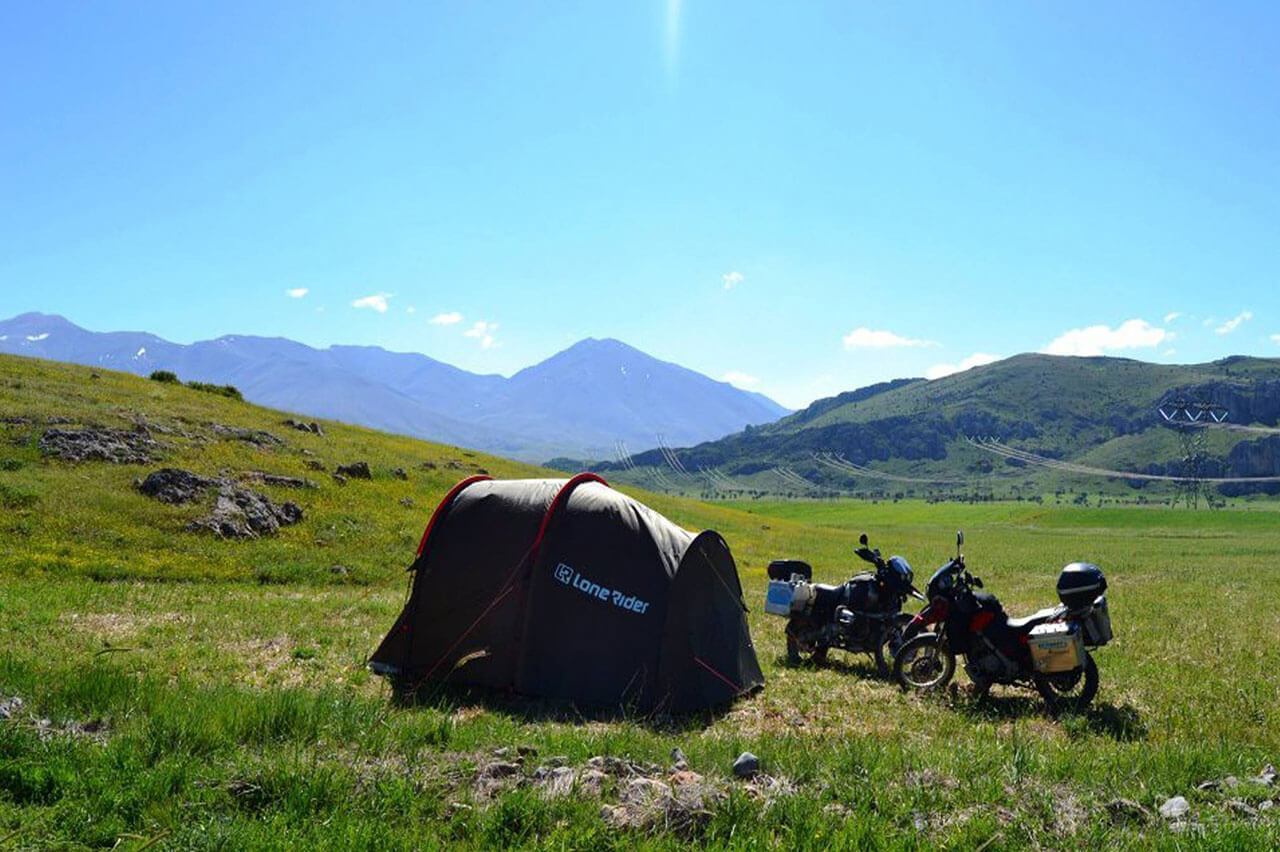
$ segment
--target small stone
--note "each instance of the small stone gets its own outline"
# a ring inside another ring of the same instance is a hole
[[[332,575],[345,577],[350,575],[352,569],[340,564],[336,564],[331,566],[329,570]]]
[[[339,486],[345,486],[347,483],[347,477],[339,473],[333,473],[332,477],[335,483]]]
[[[520,773],[520,768],[519,764],[506,761],[494,761],[482,768],[479,774],[480,779],[488,779],[505,778]]]
[[[1175,796],[1165,801],[1159,808],[1159,812],[1162,817],[1168,820],[1180,820],[1186,817],[1190,811],[1190,804],[1186,798],[1181,796]]]
[[[685,755],[679,747],[674,747],[671,751],[671,758],[673,762],[673,768],[677,770],[682,770],[688,768],[688,763]]]
[[[392,474],[395,478],[402,480],[408,480],[408,475],[404,468],[398,467],[393,469]]]
[[[412,497],[404,497],[399,500],[400,505],[406,508],[414,508],[416,504]]]
[[[1280,777],[1275,766],[1268,764],[1254,780],[1255,782],[1264,786],[1271,786],[1275,784]]]
[[[1258,804],[1257,808],[1260,812],[1267,811],[1271,810],[1275,805],[1274,801],[1268,800],[1264,800]]]
[[[923,832],[927,830],[929,826],[927,817],[922,812],[914,812],[912,818],[913,826],[917,832]]]
[[[630,781],[624,789],[620,797],[623,802],[635,805],[647,805],[671,796],[671,787],[665,783],[641,776]]]
[[[735,777],[746,779],[753,777],[760,772],[760,763],[759,758],[749,751],[741,754],[734,762],[732,767]]]
[[[23,699],[17,695],[10,697],[0,697],[0,720],[8,720],[14,717],[20,711],[24,704]]]

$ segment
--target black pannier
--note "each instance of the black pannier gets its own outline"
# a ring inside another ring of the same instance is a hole
[[[769,579],[776,580],[789,581],[793,575],[799,575],[806,581],[812,581],[813,568],[807,563],[799,560],[774,560],[769,565],[767,571]]]
[[[1057,592],[1062,603],[1072,610],[1085,609],[1107,590],[1106,578],[1100,568],[1094,564],[1078,562],[1067,565],[1062,571],[1057,583]]]

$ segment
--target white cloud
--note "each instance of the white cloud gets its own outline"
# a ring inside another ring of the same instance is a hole
[[[495,343],[495,334],[499,326],[497,323],[492,323],[484,321],[476,321],[469,329],[464,332],[464,337],[473,338],[479,340],[481,348],[487,349],[492,347]]]
[[[309,293],[309,289],[304,287],[299,287],[286,290],[286,295],[294,299],[300,299],[305,297]]]
[[[1242,312],[1235,317],[1224,322],[1215,329],[1215,333],[1219,335],[1227,335],[1233,333],[1241,324],[1252,319],[1253,315],[1251,311],[1245,311]]]
[[[743,372],[735,371],[728,371],[721,377],[723,381],[740,388],[749,388],[759,384],[759,379],[752,375]]]
[[[1168,324],[1180,319],[1183,315],[1183,313],[1174,311],[1176,312],[1170,312],[1165,315],[1163,319],[1164,324]]]
[[[1049,343],[1042,351],[1047,354],[1078,356],[1098,356],[1110,351],[1157,347],[1171,338],[1170,333],[1162,328],[1156,327],[1141,319],[1131,319],[1114,328],[1102,324],[1067,331]]]
[[[429,320],[430,324],[437,325],[455,325],[463,320],[463,315],[458,312],[447,312],[438,314],[433,317]]]
[[[392,298],[393,294],[383,292],[355,299],[351,304],[352,307],[359,309],[371,309],[379,313],[385,314],[388,310],[388,300]]]
[[[406,313],[411,315],[416,313],[416,306],[408,306],[406,309]]]
[[[942,363],[934,365],[927,370],[925,375],[928,380],[933,380],[995,362],[1001,360],[1001,356],[984,353],[975,353],[962,360],[959,364]]]
[[[936,342],[925,340],[906,338],[889,331],[871,329],[860,327],[843,336],[843,344],[846,349],[860,349],[864,348],[877,349],[905,347],[925,347],[938,346]]]
[[[1270,339],[1273,343],[1280,344],[1280,333],[1270,335]]]
[[[731,271],[722,275],[723,286],[725,290],[731,290],[736,285],[741,283],[745,280],[745,276],[741,273],[736,271]]]

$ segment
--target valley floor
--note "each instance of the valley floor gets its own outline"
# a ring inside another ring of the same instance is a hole
[[[720,714],[690,719],[625,719],[460,693],[439,693],[402,707],[363,664],[403,604],[407,563],[430,509],[453,481],[479,467],[501,476],[546,475],[535,468],[327,423],[324,436],[282,429],[281,415],[190,390],[59,367],[15,374],[0,365],[0,465],[0,844],[22,848],[316,848],[546,847],[1027,848],[1276,848],[1280,843],[1280,787],[1257,776],[1280,759],[1280,516],[1269,510],[1188,511],[862,502],[708,504],[644,493],[636,495],[686,528],[718,528],[737,557],[767,687]],[[1049,720],[1033,696],[1008,690],[976,703],[963,692],[929,700],[911,697],[875,677],[866,659],[839,658],[823,668],[786,665],[781,620],[763,614],[764,567],[772,557],[805,557],[828,582],[858,570],[851,547],[864,529],[882,549],[907,555],[922,580],[951,553],[955,528],[966,530],[969,565],[1016,615],[1052,603],[1058,568],[1075,559],[1095,560],[1108,573],[1115,642],[1097,654],[1103,682],[1095,710]],[[270,493],[300,502],[305,519],[271,537],[233,543],[184,529],[199,507],[165,506],[137,493],[131,483],[157,466],[179,464],[207,475],[250,468],[313,478],[313,488]],[[121,426],[141,414],[166,429],[167,454],[150,464],[57,463],[37,451],[38,433],[53,416]],[[207,424],[232,422],[284,438],[266,448],[209,434]],[[369,461],[373,478],[339,485],[327,471],[356,459]],[[749,782],[733,779],[732,760],[747,749],[760,757],[763,775]],[[1175,821],[1157,812],[1173,796],[1186,796],[1190,812]],[[673,748],[682,750],[689,768],[673,770]]]

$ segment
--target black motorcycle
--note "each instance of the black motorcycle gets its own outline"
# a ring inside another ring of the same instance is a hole
[[[770,584],[765,608],[767,612],[789,618],[786,628],[788,660],[797,664],[805,653],[816,663],[824,662],[830,649],[835,648],[849,652],[871,654],[881,675],[888,676],[891,661],[902,640],[903,631],[912,618],[900,611],[908,595],[925,600],[914,587],[911,567],[902,556],[883,558],[878,549],[869,549],[867,536],[862,534],[856,556],[875,566],[875,571],[860,573],[841,585],[813,584],[810,564],[797,560],[776,560],[767,567]]]
[[[926,587],[927,606],[908,624],[893,663],[894,678],[905,689],[927,691],[944,689],[954,675],[957,653],[964,656],[966,671],[981,697],[995,684],[1030,686],[1039,692],[1051,711],[1085,709],[1093,699],[1099,686],[1099,672],[1090,651],[1109,643],[1112,633],[1105,594],[1106,580],[1098,566],[1086,563],[1071,563],[1061,573],[1056,587],[1062,603],[1022,618],[1008,618],[996,596],[982,591],[982,581],[967,570],[962,549],[964,533],[957,533],[957,555],[935,573]]]

